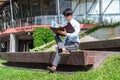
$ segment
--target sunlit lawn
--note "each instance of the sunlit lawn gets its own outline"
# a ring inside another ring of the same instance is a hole
[[[120,55],[116,55],[116,56],[111,57],[106,60],[102,66],[94,70],[90,70],[86,72],[77,72],[73,74],[68,74],[58,73],[58,72],[50,74],[46,71],[37,70],[23,69],[14,68],[3,66],[5,67],[0,67],[0,80],[120,80]],[[6,62],[2,60],[2,61],[0,60],[0,62]]]

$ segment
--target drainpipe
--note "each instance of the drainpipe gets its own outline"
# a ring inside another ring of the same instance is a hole
[[[60,4],[59,0],[57,0],[57,7],[58,19],[58,23],[60,23],[60,6],[59,2]]]
[[[87,10],[87,0],[85,2],[85,6],[86,10],[85,8],[86,12],[85,19],[87,20],[88,15]]]
[[[103,19],[102,8],[102,0],[99,0],[99,22],[102,23],[103,23]]]
[[[14,27],[14,23],[13,14],[13,9],[12,4],[12,0],[10,0],[10,9],[11,13],[10,11],[11,15],[12,27]]]

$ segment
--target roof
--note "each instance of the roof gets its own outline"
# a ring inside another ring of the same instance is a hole
[[[4,4],[6,2],[8,2],[8,0],[0,0],[0,6]]]
[[[98,25],[99,24],[80,24],[80,26],[82,30],[86,30],[94,27]]]
[[[0,10],[2,10],[2,8],[6,6],[9,2],[9,0],[0,0]]]
[[[5,6],[9,4],[10,0],[5,0],[0,0],[0,10],[2,10]],[[87,1],[86,0],[82,0],[79,2],[83,3]],[[92,2],[96,0],[94,0],[89,0],[86,2]],[[18,1],[16,0],[11,0],[12,1]]]

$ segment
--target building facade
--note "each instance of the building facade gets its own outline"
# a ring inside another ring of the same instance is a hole
[[[51,23],[51,20],[54,20],[60,23],[64,22],[64,18],[62,14],[63,12],[66,8],[70,8],[73,10],[74,14],[74,18],[78,20],[81,23],[107,23],[116,22],[120,21],[120,0],[0,0],[0,40],[1,46],[0,51],[3,52],[13,52],[18,51],[22,52],[25,51],[29,51],[30,48],[33,48],[33,42],[32,31],[26,31],[12,32],[3,34],[2,32],[3,32],[9,29],[18,28],[20,29],[24,27],[28,27],[33,26],[31,27],[38,25],[47,25]]]

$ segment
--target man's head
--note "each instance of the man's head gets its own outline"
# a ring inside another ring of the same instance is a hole
[[[71,9],[69,8],[67,8],[63,13],[63,14],[65,18],[68,22],[71,21],[73,13]]]

